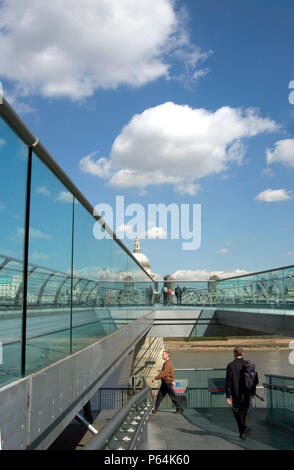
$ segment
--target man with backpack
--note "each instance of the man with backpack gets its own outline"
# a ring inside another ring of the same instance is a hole
[[[249,361],[245,361],[243,358],[243,351],[241,347],[237,347],[233,350],[235,359],[228,364],[226,372],[226,395],[228,404],[232,406],[233,413],[237,423],[241,440],[242,439],[246,439],[248,431],[247,423],[248,417],[248,412],[250,405],[250,399],[254,397],[256,392],[256,387],[258,383],[258,375],[255,369],[255,365]]]

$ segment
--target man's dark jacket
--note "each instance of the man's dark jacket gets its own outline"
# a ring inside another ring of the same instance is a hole
[[[245,362],[243,358],[236,359],[228,364],[226,374],[226,396],[235,399],[240,399],[242,394],[249,394],[245,387],[245,381],[243,371]],[[256,377],[254,386],[249,395],[254,395],[256,391],[256,386],[258,383],[258,376],[256,372]]]
[[[180,287],[176,287],[175,292],[176,296],[180,296],[181,298],[182,293],[182,289]]]

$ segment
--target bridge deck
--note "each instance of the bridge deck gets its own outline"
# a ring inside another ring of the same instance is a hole
[[[251,429],[247,439],[243,441],[239,437],[236,424],[230,409],[220,409],[210,409],[186,410],[183,415],[175,415],[170,411],[158,411],[156,415],[151,415],[148,424],[148,441],[139,449],[150,450],[261,450],[271,450],[280,449],[289,450],[294,448],[294,435],[291,431],[273,426],[266,421],[266,409],[254,409],[250,417],[250,424]]]
[[[251,430],[246,441],[241,440],[238,435],[235,421],[229,409],[204,409],[194,409],[186,410],[182,415],[175,415],[170,411],[158,411],[156,415],[150,415],[148,423],[147,440],[136,450],[173,450],[177,451],[190,450],[289,450],[294,449],[294,433],[285,429],[271,425],[266,420],[266,409],[254,409],[250,417]],[[81,450],[94,437],[84,427],[74,420],[51,446],[48,450]],[[98,414],[94,413],[94,425],[99,432],[109,421],[116,412],[106,411]]]

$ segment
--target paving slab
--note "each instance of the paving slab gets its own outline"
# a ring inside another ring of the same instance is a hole
[[[136,450],[267,450],[294,450],[294,431],[274,426],[266,421],[266,409],[256,409],[250,415],[249,424],[251,429],[246,440],[241,440],[237,431],[237,425],[230,409],[216,408],[217,409],[204,408],[200,409],[187,409],[181,414],[175,414],[170,410],[160,410],[155,414],[150,414],[147,424],[147,440],[138,446]],[[49,449],[54,450],[82,450],[87,443],[92,439],[93,435],[74,419]],[[112,419],[116,411],[103,411],[99,413],[93,412],[94,418],[93,426],[99,431]]]
[[[238,441],[234,442],[223,438],[221,434],[217,433],[212,433],[192,423],[182,414],[174,414],[170,411],[160,411],[151,415],[148,422],[147,441],[138,448],[138,450],[213,450],[242,450],[243,448]]]
[[[195,424],[213,435],[221,435],[230,442],[236,443],[245,450],[290,450],[294,449],[294,434],[293,430],[284,428],[270,424],[267,420],[267,409],[254,409],[249,415],[249,419],[248,424],[250,428],[247,439],[243,441],[239,438],[236,422],[231,409],[218,408],[212,409],[204,408],[202,409],[195,409],[185,410],[184,415],[190,422]]]

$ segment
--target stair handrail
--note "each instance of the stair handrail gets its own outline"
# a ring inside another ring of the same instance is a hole
[[[134,405],[141,399],[146,395],[152,393],[150,386],[147,385],[144,377],[143,380],[145,387],[139,392],[129,399],[125,406],[115,414],[115,415],[107,425],[105,425],[91,441],[83,447],[83,450],[100,450],[104,448],[106,444],[115,433],[124,420],[128,415]],[[147,411],[142,416],[140,424],[144,421]],[[135,445],[134,437],[129,445]],[[148,406],[148,411],[150,411],[149,408]],[[135,434],[138,436],[138,433]]]

